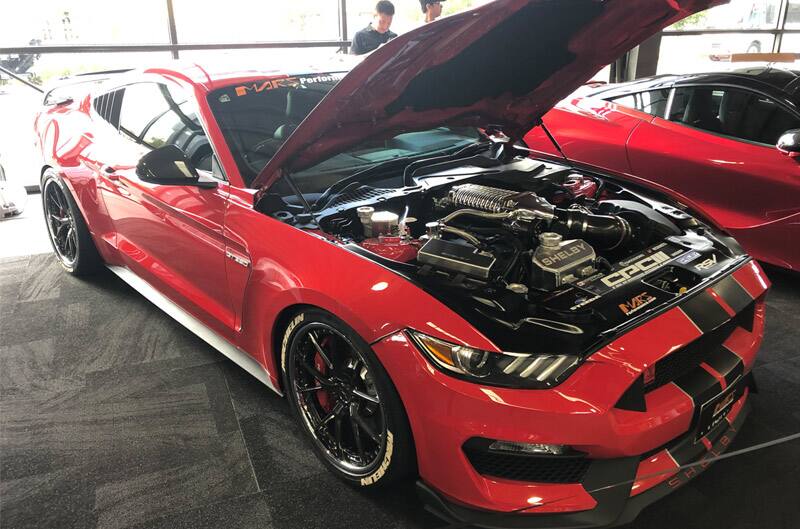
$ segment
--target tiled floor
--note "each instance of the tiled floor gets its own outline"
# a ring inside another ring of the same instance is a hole
[[[0,259],[4,258],[51,252],[51,247],[44,219],[40,194],[31,194],[26,197],[24,210],[21,214],[0,220]]]
[[[106,272],[88,282],[65,275],[49,254],[0,260],[0,526],[4,529],[39,528],[277,528],[435,528],[443,524],[423,511],[410,485],[377,495],[351,490],[329,475],[312,454],[283,401]],[[800,524],[800,443],[796,442],[713,465],[701,478],[643,512],[635,528],[794,528]],[[753,399],[754,409],[734,446],[743,447],[800,430],[800,277],[769,271],[776,285],[769,300],[768,333],[756,371],[761,392]]]

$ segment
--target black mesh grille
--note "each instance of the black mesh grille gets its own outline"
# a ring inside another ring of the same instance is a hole
[[[737,320],[732,320],[704,335],[682,348],[675,351],[659,361],[655,365],[655,376],[653,380],[645,384],[645,390],[650,391],[669,383],[690,372],[704,362],[712,351],[723,343],[730,335],[737,325]]]
[[[478,473],[482,475],[518,481],[544,483],[578,483],[582,481],[592,461],[581,456],[538,456],[510,454],[489,451],[484,447],[470,446],[468,442],[464,447],[467,458]]]

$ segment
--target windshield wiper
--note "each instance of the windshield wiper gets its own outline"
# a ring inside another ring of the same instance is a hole
[[[426,168],[436,167],[440,170],[446,169],[455,161],[460,165],[467,161],[478,162],[475,164],[480,166],[490,160],[475,155],[493,147],[493,143],[489,141],[473,143],[462,148],[453,153],[445,155],[424,158],[413,162],[406,166],[403,173],[403,185],[406,186],[414,185],[414,175],[421,169]],[[496,165],[496,161],[490,161],[491,165]]]

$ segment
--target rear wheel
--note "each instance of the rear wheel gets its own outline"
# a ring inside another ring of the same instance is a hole
[[[48,169],[45,173],[42,183],[42,197],[44,214],[51,243],[57,258],[62,267],[72,274],[77,276],[88,275],[96,271],[102,262],[83,218],[68,188],[59,177],[55,171]]]
[[[292,320],[285,332],[281,354],[284,384],[290,403],[318,456],[335,475],[349,483],[357,486],[375,488],[391,483],[414,472],[415,462],[413,443],[405,412],[393,384],[370,348],[353,330],[327,312],[311,309],[301,313]]]

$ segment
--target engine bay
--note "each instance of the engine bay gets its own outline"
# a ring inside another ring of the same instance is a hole
[[[556,164],[522,162],[513,169],[443,185],[434,180],[448,179],[447,175],[429,177],[429,188],[401,198],[378,199],[374,203],[347,209],[340,206],[332,214],[319,216],[321,230],[345,241],[352,242],[384,258],[416,266],[418,274],[439,278],[454,287],[473,289],[491,284],[518,294],[553,291],[565,284],[573,284],[600,274],[612,272],[614,264],[667,238],[681,236],[700,226],[698,221],[677,208],[645,201],[635,194],[592,175],[586,175]]]
[[[357,184],[329,201],[313,215],[276,211],[271,216],[305,229],[319,232],[401,274],[446,301],[482,330],[520,329],[527,326],[555,334],[582,349],[599,335],[627,322],[634,316],[665,304],[691,290],[738,256],[737,252],[702,222],[675,205],[615,180],[554,162],[518,157],[499,167],[453,166],[396,188]],[[522,333],[516,338],[504,337],[506,350],[531,350]],[[710,261],[715,265],[703,269],[694,263]]]

